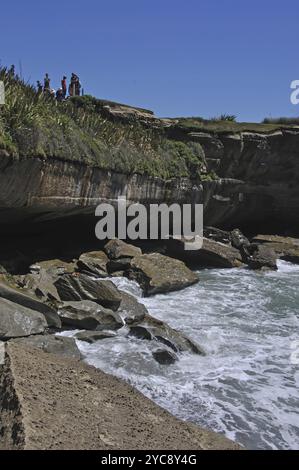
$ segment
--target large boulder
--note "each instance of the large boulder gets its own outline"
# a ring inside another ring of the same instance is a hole
[[[4,298],[12,302],[38,312],[44,315],[46,319],[48,326],[56,328],[61,328],[61,321],[56,311],[51,307],[47,305],[41,301],[31,293],[27,291],[25,291],[10,284],[2,277],[2,279],[0,282],[0,297]]]
[[[45,335],[37,335],[25,338],[21,338],[10,340],[10,344],[11,343],[23,344],[31,347],[40,349],[47,353],[52,353],[79,360],[81,359],[81,354],[77,346],[74,338],[64,337],[65,336]]]
[[[248,265],[251,269],[258,270],[265,269],[274,270],[278,270],[277,263],[277,256],[274,250],[270,247],[266,245],[261,245],[252,243],[247,249],[248,253],[247,260]]]
[[[219,241],[216,241],[211,238],[204,237],[201,249],[193,250],[185,250],[185,240],[177,238],[170,240],[169,245],[170,253],[179,258],[191,262],[195,265],[202,267],[223,268],[231,268],[243,266],[242,256],[239,250],[231,245],[231,243],[223,243]],[[228,232],[228,238],[230,235]]]
[[[76,261],[65,261],[58,259],[52,259],[48,260],[38,261],[31,265],[29,270],[33,273],[38,273],[42,271],[42,270],[46,272],[50,275],[55,277],[59,275],[69,273],[73,273],[76,267]]]
[[[197,344],[192,340],[182,333],[172,328],[166,323],[153,317],[147,313],[143,315],[140,314],[134,317],[129,317],[125,320],[129,330],[129,335],[139,339],[154,340],[164,344],[176,352],[189,352],[201,355],[205,355],[205,351]]]
[[[64,275],[59,277],[54,284],[62,301],[71,301],[90,300],[98,303],[104,307],[109,308],[115,311],[117,310],[121,302],[121,297],[117,288],[111,281],[97,281],[84,274],[78,273],[75,275]]]
[[[160,349],[155,350],[152,354],[155,360],[159,363],[163,365],[171,365],[175,363],[178,359],[177,355],[172,351],[171,350],[159,348]]]
[[[127,270],[130,267],[131,261],[134,257],[142,255],[141,249],[125,242],[117,239],[112,239],[105,245],[104,249],[107,254],[109,258],[109,262],[107,264],[107,268],[110,274],[115,272]]]
[[[119,314],[111,310],[107,309],[96,303],[91,301],[86,300],[84,301],[74,301],[64,302],[59,308],[58,312],[63,324],[77,328],[92,330],[118,330],[123,326],[123,322]]]
[[[145,296],[153,295],[159,293],[165,293],[182,289],[198,282],[199,279],[196,273],[192,272],[182,261],[165,256],[158,253],[153,253],[151,254],[146,254],[132,259],[130,268],[128,272],[128,276],[129,278],[137,281],[140,285]]]
[[[41,300],[45,302],[51,302],[59,300],[59,296],[56,288],[54,284],[58,277],[58,276],[49,272],[42,268],[37,272],[25,275],[26,276],[20,276],[18,283],[21,287],[32,292]]]
[[[4,361],[0,366],[0,414],[1,430],[0,449],[21,450],[122,450],[173,450],[240,449],[240,446],[221,435],[201,428],[191,423],[181,421],[154,403],[124,381],[77,360],[48,353],[20,344],[8,344],[4,349]]]
[[[118,239],[114,239],[110,241],[105,245],[104,249],[109,259],[113,260],[117,260],[123,258],[133,258],[142,254],[141,249]]]
[[[86,342],[90,344],[92,344],[96,342],[104,339],[111,338],[115,337],[117,335],[113,332],[105,331],[93,331],[87,330],[89,331],[84,331],[78,332],[75,336],[75,338],[81,341]]]
[[[274,235],[258,235],[253,238],[252,242],[260,244],[264,244],[272,249],[280,259],[294,263],[299,264],[299,239],[289,237],[285,237]]]
[[[118,312],[120,314],[124,317],[127,318],[135,318],[135,322],[139,317],[141,321],[142,321],[148,312],[147,308],[141,303],[132,295],[126,292],[120,291],[121,299],[121,303]]]
[[[43,314],[12,302],[4,298],[0,298],[0,340],[7,340],[12,338],[29,336],[43,333],[47,327],[47,323],[44,315]]]
[[[93,251],[87,252],[82,254],[79,259],[77,263],[77,270],[82,273],[104,278],[108,276],[107,268],[108,258],[106,254],[102,251]]]

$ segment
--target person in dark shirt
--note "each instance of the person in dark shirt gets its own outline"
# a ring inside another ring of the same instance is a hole
[[[49,77],[48,73],[45,74],[44,83],[44,91],[50,91],[50,81],[51,81]]]
[[[63,76],[63,78],[61,82],[61,87],[63,92],[63,96],[64,100],[66,98],[67,90],[67,83],[66,81],[67,77],[65,76]]]

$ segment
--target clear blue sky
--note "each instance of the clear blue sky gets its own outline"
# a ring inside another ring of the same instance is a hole
[[[49,72],[53,87],[57,88],[62,73],[69,77],[72,70],[79,75],[86,93],[100,97],[152,109],[160,116],[198,116],[211,117],[223,113],[236,114],[240,121],[260,121],[264,116],[299,115],[299,107],[290,104],[290,82],[299,78],[299,0],[206,0],[85,0],[81,2],[67,0],[43,2],[39,0],[13,0],[0,3],[0,58],[2,65],[22,64],[24,78],[34,82],[38,79],[42,79],[45,72]]]

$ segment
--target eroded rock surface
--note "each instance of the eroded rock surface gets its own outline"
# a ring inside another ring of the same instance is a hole
[[[0,449],[54,450],[73,449],[99,450],[160,449],[167,450],[226,449],[240,449],[238,445],[218,434],[179,420],[152,402],[132,387],[121,380],[106,374],[99,370],[75,360],[50,354],[21,344],[8,344],[5,348],[5,361],[0,367],[0,414],[1,432]]]

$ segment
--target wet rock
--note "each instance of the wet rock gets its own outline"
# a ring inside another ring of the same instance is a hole
[[[121,303],[118,312],[126,318],[126,323],[129,324],[129,323],[134,324],[143,320],[148,312],[147,308],[142,304],[132,295],[122,291],[120,291],[121,299]]]
[[[48,326],[45,318],[43,314],[12,302],[4,298],[0,298],[0,339],[5,340],[18,337],[23,337],[43,333]]]
[[[64,302],[59,308],[58,312],[63,324],[77,328],[89,330],[118,330],[123,326],[123,322],[119,314],[111,310],[105,308],[92,301],[84,300],[86,301],[76,301]]]
[[[154,339],[154,337],[150,331],[146,328],[142,326],[131,326],[130,328],[129,335],[132,336],[133,336],[139,339],[152,340]]]
[[[9,285],[7,281],[5,282],[3,276],[0,285],[0,297],[27,308],[34,311],[38,312],[44,315],[45,318],[49,327],[61,328],[61,321],[56,311],[51,307],[42,302],[36,297],[33,294],[16,287],[11,284]]]
[[[112,338],[116,336],[116,334],[112,332],[104,331],[84,331],[77,333],[75,336],[76,339],[92,344],[98,341],[109,338]]]
[[[102,278],[108,277],[107,266],[108,258],[106,254],[102,251],[93,251],[91,252],[83,253],[80,257],[77,263],[78,271],[87,274],[96,276]]]
[[[175,363],[178,359],[178,356],[173,352],[166,349],[159,349],[155,351],[152,354],[155,360],[159,363],[163,365],[171,365]]]
[[[117,310],[121,302],[121,297],[118,290],[111,281],[97,281],[84,274],[79,273],[76,275],[64,275],[58,278],[54,284],[62,301],[71,301],[90,300],[96,302],[104,307],[109,308],[115,311]]]
[[[121,240],[116,239],[112,239],[114,240],[110,240],[105,246],[104,249],[107,255],[110,259],[111,260],[118,260],[122,258],[127,258],[131,259],[142,254],[141,249],[125,242]]]
[[[258,235],[253,238],[252,242],[262,244],[264,244],[274,250],[276,254],[279,258],[289,262],[299,264],[299,239],[289,237],[285,237],[274,235]]]
[[[272,270],[277,270],[277,256],[274,250],[270,247],[265,245],[251,244],[248,248],[249,255],[247,259],[248,266],[252,269],[255,270],[267,269]]]
[[[10,340],[10,343],[15,343],[22,344],[36,348],[40,349],[47,353],[52,353],[79,360],[81,359],[81,355],[79,350],[74,339],[66,337],[61,336],[47,335],[38,335],[34,336],[31,336],[27,338],[21,338]]]
[[[198,282],[198,276],[187,267],[182,261],[175,259],[157,253],[153,253],[140,256],[132,259],[131,266],[128,272],[128,277],[138,282],[146,296],[153,295],[159,293],[165,293],[182,289]]]
[[[182,333],[172,328],[166,323],[153,317],[147,313],[148,314],[142,314],[135,317],[126,319],[126,323],[129,328],[129,335],[134,336],[140,339],[155,340],[164,344],[176,352],[182,352],[186,351],[201,355],[205,355],[204,350],[197,344],[185,335]]]

